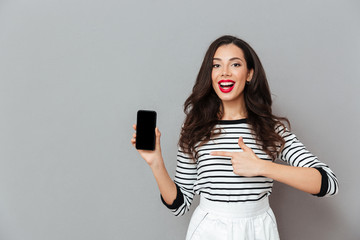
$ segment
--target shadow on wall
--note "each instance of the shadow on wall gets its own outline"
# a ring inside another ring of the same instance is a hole
[[[338,216],[338,211],[328,202],[331,201],[331,197],[327,199],[314,196],[292,188],[281,183],[275,182],[273,192],[270,198],[271,206],[276,216],[281,239],[302,240],[306,239],[310,240],[314,239],[319,240],[357,240],[356,236],[351,236],[351,229],[345,223],[341,221],[341,216]]]

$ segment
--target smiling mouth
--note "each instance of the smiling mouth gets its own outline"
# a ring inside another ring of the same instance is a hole
[[[218,83],[220,91],[224,93],[227,93],[231,92],[234,87],[235,83],[234,81],[230,80],[220,80]]]

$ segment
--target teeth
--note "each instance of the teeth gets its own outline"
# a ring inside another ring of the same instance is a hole
[[[234,85],[234,83],[232,82],[224,82],[219,84],[221,85],[219,86],[224,87],[230,87]]]
[[[229,86],[234,84],[230,82],[229,82],[227,83],[221,83],[222,86]]]

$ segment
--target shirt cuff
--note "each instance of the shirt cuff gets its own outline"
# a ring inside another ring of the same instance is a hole
[[[326,172],[326,171],[321,168],[314,168],[319,171],[322,177],[321,184],[321,188],[319,193],[317,194],[312,194],[315,196],[321,197],[325,196],[328,190],[328,176]]]
[[[184,198],[182,192],[180,190],[179,186],[176,184],[175,183],[177,190],[177,194],[176,198],[172,204],[170,204],[170,205],[165,202],[161,194],[160,195],[162,203],[168,208],[171,209],[178,209],[184,202]]]

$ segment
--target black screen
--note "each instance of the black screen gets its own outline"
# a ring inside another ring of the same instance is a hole
[[[156,112],[154,111],[139,110],[137,113],[137,118],[136,139],[136,147],[137,149],[150,150],[154,150],[155,148],[155,139],[156,117]]]

